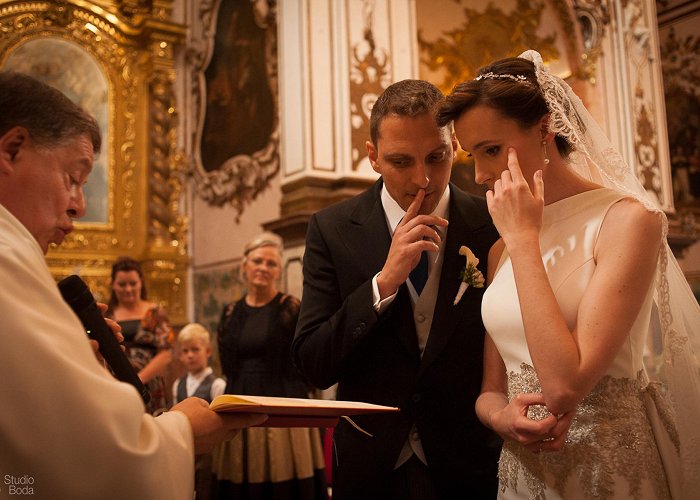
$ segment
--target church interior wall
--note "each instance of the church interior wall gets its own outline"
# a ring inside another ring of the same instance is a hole
[[[700,24],[700,1],[658,0],[657,5],[660,55],[664,69],[663,73],[666,102],[666,117],[673,175],[673,188],[678,223],[688,226],[688,232],[697,236],[697,223],[700,219]],[[700,243],[695,241],[682,253],[679,263],[698,296],[700,289]]]
[[[426,78],[448,92],[456,81],[473,77],[474,70],[491,60],[534,46],[556,65],[558,74],[567,77],[630,163],[648,162],[640,174],[670,215],[670,238],[689,281],[700,290],[700,142],[700,100],[697,87],[700,80],[700,0],[606,0],[512,0],[495,3],[484,0],[255,0],[251,2],[221,2],[210,0],[155,0],[151,2],[96,0],[44,5],[21,3],[33,23],[9,24],[0,47],[0,66],[28,39],[57,37],[83,47],[105,71],[107,88],[113,93],[108,113],[113,117],[108,162],[111,212],[104,226],[83,223],[61,248],[49,252],[49,265],[57,278],[80,271],[100,297],[108,293],[108,271],[115,256],[128,253],[147,262],[147,280],[156,300],[173,311],[176,325],[195,319],[214,329],[223,304],[241,296],[244,287],[237,272],[245,242],[265,229],[278,232],[286,242],[281,290],[301,296],[303,244],[306,221],[318,209],[358,193],[377,179],[363,151],[372,101],[390,82],[405,78]],[[464,189],[480,192],[467,161],[460,157],[452,177]],[[20,2],[0,0],[0,20],[13,20]],[[75,23],[87,19],[93,32],[76,35]],[[461,50],[455,50],[457,35],[464,37]],[[207,136],[219,141],[205,146]]]

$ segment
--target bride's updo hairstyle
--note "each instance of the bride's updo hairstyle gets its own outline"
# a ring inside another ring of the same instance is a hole
[[[530,61],[522,58],[513,57],[499,60],[479,70],[476,78],[456,85],[436,114],[437,124],[442,127],[459,118],[462,114],[479,105],[486,105],[498,111],[502,116],[514,120],[524,129],[534,126],[549,111],[537,81],[534,64]],[[555,141],[560,155],[566,158],[574,149],[563,136],[555,135]]]

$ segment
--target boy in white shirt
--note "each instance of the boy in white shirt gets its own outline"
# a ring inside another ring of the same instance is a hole
[[[197,323],[189,323],[179,332],[177,340],[179,359],[187,370],[188,374],[173,383],[173,399],[176,403],[187,397],[195,395],[209,402],[224,392],[226,384],[225,380],[215,376],[212,369],[209,365],[209,360],[211,353],[210,333],[205,327]]]
[[[224,393],[226,383],[224,379],[215,376],[212,369],[209,365],[209,359],[211,355],[211,344],[209,331],[199,323],[189,323],[179,333],[177,339],[177,349],[180,362],[184,365],[188,373],[173,384],[173,401],[177,403],[190,396],[195,396],[203,399],[210,403],[216,397]],[[212,457],[210,453],[195,456],[195,489],[197,498],[208,498],[211,487],[212,463]]]

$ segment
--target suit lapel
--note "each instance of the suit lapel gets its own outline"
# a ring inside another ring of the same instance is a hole
[[[370,190],[366,191],[347,221],[338,225],[338,236],[346,247],[350,255],[356,256],[356,264],[360,272],[357,278],[357,286],[372,278],[384,265],[391,243],[391,235],[387,226],[386,218],[381,201],[381,194],[382,183],[381,178]],[[404,283],[399,289],[390,309],[382,320],[391,323],[393,331],[409,354],[418,358],[419,354],[411,303],[407,287]]]
[[[370,190],[365,192],[347,221],[338,224],[338,237],[343,243],[363,274],[357,277],[362,283],[380,271],[384,264],[391,244],[391,238],[382,206],[380,197],[380,193],[382,184],[380,179]]]
[[[449,224],[438,291],[430,333],[421,364],[419,375],[433,362],[444,348],[461,324],[461,319],[464,314],[466,304],[466,300],[461,301],[456,305],[452,305],[460,284],[459,278],[461,270],[465,264],[465,257],[459,254],[459,250],[462,245],[474,248],[474,229],[485,222],[470,220],[470,208],[471,200],[462,192],[451,185]],[[459,334],[469,335],[475,332],[460,331]],[[467,299],[468,293],[462,299]]]
[[[388,314],[393,318],[391,322],[393,328],[401,343],[411,357],[418,363],[420,355],[413,311],[410,296],[407,285],[405,283],[401,285]]]

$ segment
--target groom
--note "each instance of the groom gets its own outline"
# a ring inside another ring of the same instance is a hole
[[[358,429],[343,419],[335,431],[333,500],[360,499],[492,498],[497,494],[496,470],[501,441],[478,421],[473,407],[481,386],[484,331],[479,308],[484,289],[469,287],[459,302],[453,305],[466,259],[458,251],[465,244],[480,260],[478,268],[485,274],[489,248],[498,237],[483,199],[467,194],[448,182],[457,144],[450,125],[438,128],[433,112],[444,96],[434,85],[420,80],[404,80],[387,87],[373,107],[370,120],[371,141],[366,142],[369,160],[381,178],[364,193],[316,213],[309,222],[304,259],[304,287],[300,314],[293,346],[296,363],[311,382],[322,389],[338,383],[337,398],[400,407],[400,412],[352,418]]]

